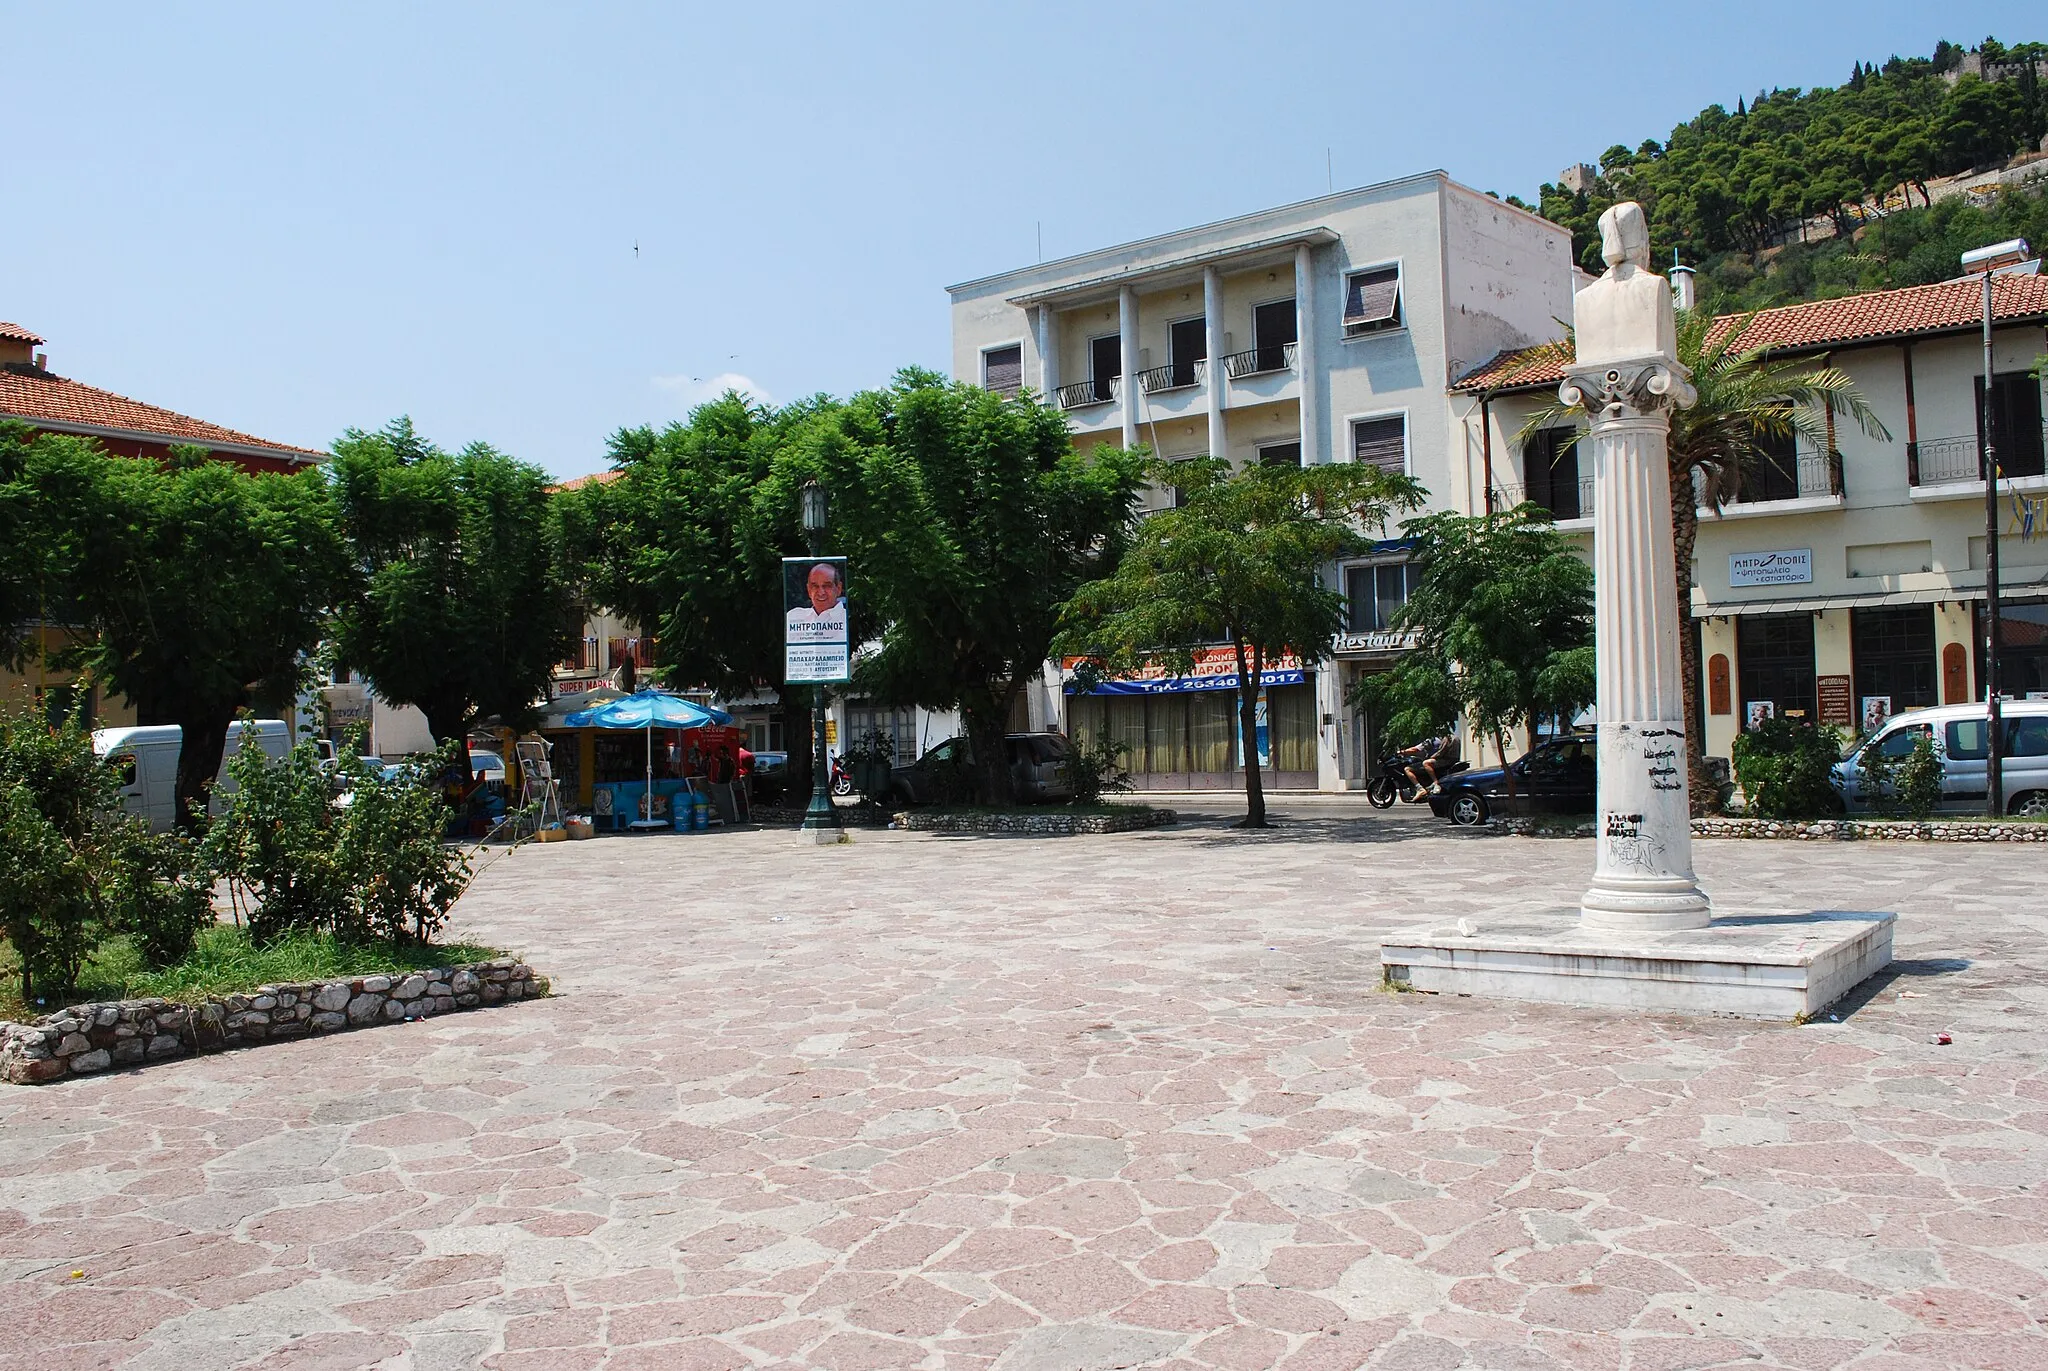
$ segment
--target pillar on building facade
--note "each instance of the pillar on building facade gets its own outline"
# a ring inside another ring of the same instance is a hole
[[[1138,337],[1139,317],[1136,290],[1127,284],[1119,292],[1122,444],[1127,450],[1138,445],[1138,403],[1140,394]]]
[[[1036,339],[1039,356],[1039,388],[1043,399],[1050,403],[1058,403],[1058,390],[1061,383],[1058,364],[1060,343],[1057,316],[1053,305],[1046,303],[1037,306]]]
[[[1208,456],[1228,459],[1225,431],[1224,405],[1227,381],[1223,335],[1223,307],[1221,273],[1218,267],[1211,265],[1205,268],[1203,278],[1206,369],[1206,393],[1208,424]]]
[[[1596,665],[1598,752],[1595,874],[1581,901],[1580,920],[1587,927],[1646,933],[1707,926],[1711,911],[1692,869],[1683,699],[1668,463],[1669,412],[1696,399],[1686,370],[1676,359],[1674,316],[1668,285],[1650,270],[1647,224],[1639,205],[1624,201],[1599,219],[1608,272],[1577,295],[1574,304],[1577,357],[1558,393],[1565,404],[1586,409],[1593,465]]]
[[[1311,244],[1297,244],[1295,253],[1296,347],[1296,368],[1299,387],[1299,426],[1303,465],[1329,461],[1321,438],[1319,400],[1320,380],[1316,364],[1316,325],[1312,251]]]

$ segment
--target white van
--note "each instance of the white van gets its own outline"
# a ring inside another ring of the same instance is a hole
[[[120,769],[122,808],[147,822],[153,831],[169,831],[175,824],[175,797],[177,769],[182,749],[182,729],[177,725],[109,728],[94,730],[92,737],[94,752]],[[283,720],[231,721],[220,767],[213,784],[211,805],[217,806],[220,798],[235,789],[226,766],[241,747],[245,733],[253,729],[258,744],[272,763],[285,756],[291,746],[290,728]]]
[[[1912,751],[1918,736],[1929,735],[1943,768],[1941,814],[1980,815],[1986,810],[1988,712],[1982,701],[1908,711],[1895,716],[1834,768],[1835,779],[1850,813],[1872,810],[1872,797],[1864,793],[1858,759],[1869,749],[1899,761]],[[2003,740],[2001,773],[2004,813],[2027,817],[2048,816],[2048,701],[2006,699],[2001,706]]]

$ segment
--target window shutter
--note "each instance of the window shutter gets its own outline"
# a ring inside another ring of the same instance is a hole
[[[1377,326],[1395,322],[1397,313],[1400,282],[1398,268],[1387,268],[1356,274],[1349,279],[1344,322],[1347,329]]]
[[[1394,474],[1405,472],[1405,417],[1393,416],[1388,418],[1360,421],[1353,426],[1354,460],[1373,465]]]
[[[1009,392],[1018,390],[1022,383],[1021,345],[1015,345],[990,350],[984,354],[984,387],[990,391]]]

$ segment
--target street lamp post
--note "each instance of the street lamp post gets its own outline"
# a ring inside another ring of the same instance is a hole
[[[2037,262],[2030,261],[2030,247],[2024,239],[2015,239],[1963,253],[1960,261],[1965,273],[1982,273],[1982,304],[1983,388],[1980,419],[1982,438],[1981,468],[1985,483],[1986,547],[1986,606],[1983,645],[1988,724],[1986,742],[1987,787],[1986,814],[1995,820],[2004,817],[2002,774],[2002,708],[1999,691],[2000,575],[1998,501],[1998,470],[1993,433],[1994,362],[1993,351],[1993,275],[2039,268]]]
[[[813,790],[801,828],[819,843],[835,841],[840,827],[838,814],[830,799],[830,766],[827,717],[827,686],[813,685]],[[825,489],[815,480],[805,482],[800,492],[801,519],[809,551],[814,556],[822,555],[823,536],[827,525],[828,502]]]

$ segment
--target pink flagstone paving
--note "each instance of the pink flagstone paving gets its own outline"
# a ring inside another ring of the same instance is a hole
[[[1902,967],[1830,1022],[1794,1027],[1399,996],[1377,990],[1377,935],[1420,914],[1474,917],[1568,901],[1590,871],[1585,843],[1454,835],[1420,820],[1292,799],[1306,819],[1270,836],[1204,825],[1146,834],[1048,839],[862,833],[850,847],[814,851],[781,832],[620,839],[525,848],[493,862],[457,910],[457,930],[522,952],[557,987],[547,1001],[36,1088],[0,1087],[0,1368],[745,1368],[1501,1368],[1662,1371],[1723,1366],[1884,1371],[2048,1366],[2047,924],[2034,848],[1701,842],[1701,876],[1724,910],[1894,908]]]

